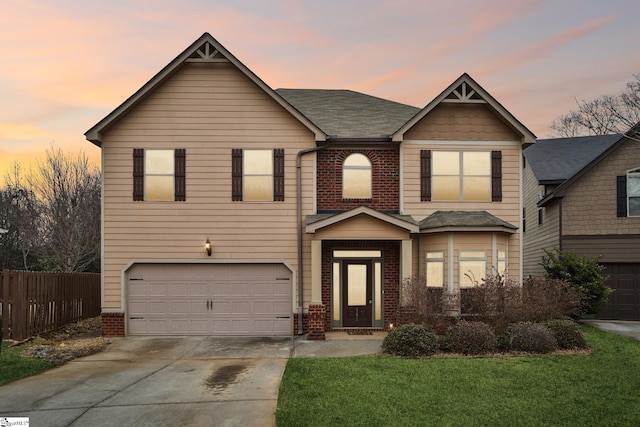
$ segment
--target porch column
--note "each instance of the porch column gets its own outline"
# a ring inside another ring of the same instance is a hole
[[[404,280],[412,275],[412,239],[406,239],[401,241],[401,251],[400,256],[401,260],[400,265],[400,301],[401,305],[405,305],[408,303],[406,293],[404,287]]]

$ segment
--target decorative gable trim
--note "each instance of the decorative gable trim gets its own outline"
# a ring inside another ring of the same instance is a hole
[[[316,141],[324,141],[328,138],[325,133],[286,101],[234,56],[207,32],[200,37],[137,91],[109,114],[85,133],[85,138],[101,148],[103,140],[103,133],[124,116],[152,91],[162,84],[182,67],[185,62],[229,62],[233,65],[251,80],[267,94],[314,134]]]
[[[405,133],[441,103],[468,103],[476,104],[480,103],[485,104],[496,114],[502,118],[511,129],[521,136],[521,144],[528,145],[535,143],[536,136],[519,121],[507,110],[466,73],[464,73],[440,94],[392,135],[392,140],[396,142],[402,142]]]

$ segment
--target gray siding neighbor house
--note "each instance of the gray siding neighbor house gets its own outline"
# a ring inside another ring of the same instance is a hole
[[[561,249],[571,251],[581,256],[600,257],[600,263],[605,266],[609,285],[615,290],[604,310],[598,316],[602,318],[628,320],[640,320],[640,143],[637,139],[623,135],[592,136],[539,140],[524,151],[523,192],[523,237],[524,254],[523,271],[525,276],[540,276],[544,273],[540,263],[544,250]]]

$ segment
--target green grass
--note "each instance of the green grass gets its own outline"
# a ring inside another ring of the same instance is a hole
[[[22,346],[18,346],[13,348],[9,348],[8,343],[3,341],[2,344],[2,351],[0,354],[0,385],[2,385],[23,378],[40,373],[53,367],[53,364],[39,359],[24,357],[19,356]]]
[[[517,356],[513,357],[404,359],[396,357],[375,355],[347,358],[298,358],[289,360],[281,383],[276,418],[278,426],[354,425],[371,426],[628,426],[640,424],[640,341],[584,327],[584,331],[594,351],[589,355]]]

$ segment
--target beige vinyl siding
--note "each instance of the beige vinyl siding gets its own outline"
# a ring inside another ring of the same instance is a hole
[[[113,127],[105,133],[103,146],[104,200],[104,307],[107,311],[121,309],[122,288],[120,271],[133,260],[148,259],[161,260],[282,260],[297,268],[295,182],[295,157],[299,150],[315,146],[314,135],[240,72],[229,64],[200,64],[188,63]],[[132,202],[132,154],[133,148],[186,148],[186,202]],[[285,149],[285,202],[231,202],[231,152],[233,148]],[[303,214],[312,213],[313,187],[313,155],[303,156]],[[307,301],[310,295],[310,266],[306,264],[304,273]],[[208,258],[203,248],[206,237],[212,241],[213,255]],[[310,236],[305,236],[305,251],[309,251]]]
[[[524,276],[543,276],[544,270],[540,264],[539,264],[544,253],[544,249],[551,250],[559,246],[560,220],[560,207],[562,202],[560,200],[553,202],[543,209],[543,221],[542,225],[538,225],[538,209],[537,204],[539,200],[539,195],[544,192],[544,186],[539,185],[531,167],[527,165],[523,172],[523,199],[526,212],[526,230],[523,235],[524,242],[523,246],[524,258]]]
[[[401,240],[409,238],[409,232],[406,230],[378,219],[365,215],[359,215],[355,217],[345,220],[325,229],[318,230],[314,235],[314,239],[329,240],[357,240],[361,239],[366,240],[374,239],[379,240]]]
[[[434,108],[431,112],[417,123],[404,135],[404,139],[437,140],[481,140],[486,141],[501,140],[508,141],[519,140],[518,136],[510,129],[493,113],[483,104],[442,103]]]
[[[591,235],[640,234],[640,217],[630,217],[618,218],[616,210],[616,176],[625,175],[628,170],[640,167],[640,151],[638,142],[631,140],[624,143],[567,188],[562,204],[562,233],[568,235]]]

